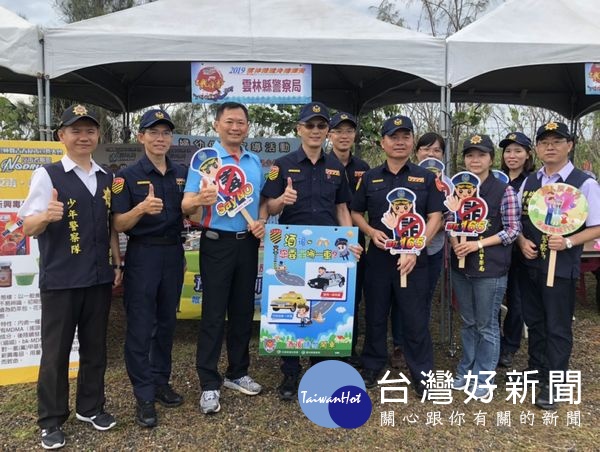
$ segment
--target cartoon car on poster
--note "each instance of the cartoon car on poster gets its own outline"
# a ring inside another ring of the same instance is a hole
[[[323,267],[319,267],[319,274],[316,278],[310,279],[307,283],[309,287],[326,291],[330,286],[334,286],[343,287],[345,283],[345,277],[338,273],[332,271],[328,271]]]
[[[278,311],[281,309],[288,309],[292,312],[295,312],[299,304],[300,305],[306,305],[307,303],[306,299],[300,294],[291,290],[290,292],[285,293],[270,302],[270,305],[273,311]]]

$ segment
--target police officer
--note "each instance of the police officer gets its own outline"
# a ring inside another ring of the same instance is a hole
[[[280,214],[279,223],[294,225],[353,226],[346,203],[351,199],[344,167],[336,158],[323,152],[322,146],[327,136],[330,118],[327,107],[318,101],[303,105],[298,118],[297,131],[302,144],[299,149],[276,160],[268,175],[262,194],[268,199],[267,203],[270,215]],[[299,357],[283,357],[281,368],[284,377],[278,389],[281,400],[293,400],[297,393],[298,380],[301,369]]]
[[[206,415],[220,411],[220,385],[251,396],[259,394],[263,387],[247,374],[250,362],[248,347],[251,335],[254,312],[255,287],[258,267],[258,246],[265,232],[264,226],[267,216],[266,204],[260,199],[260,190],[264,181],[261,163],[258,157],[243,147],[243,142],[247,136],[249,127],[247,107],[234,101],[218,105],[214,125],[219,137],[213,148],[199,151],[193,156],[188,174],[182,206],[185,213],[194,215],[201,207],[203,216],[201,223],[203,230],[200,241],[200,270],[203,287],[202,312],[198,337],[196,366],[202,390],[199,409]],[[231,181],[241,179],[235,177],[235,167],[244,170],[247,183],[252,184],[251,203],[245,207],[252,221],[248,222],[239,211],[232,217],[217,209],[217,200],[222,203],[228,195],[217,187],[221,176],[229,176]],[[228,319],[227,340],[227,353],[229,362],[224,381],[218,371],[218,364],[224,335],[226,314]]]
[[[78,334],[80,362],[76,396],[76,418],[89,423],[98,430],[108,430],[116,425],[114,417],[105,411],[104,378],[106,366],[106,332],[111,300],[111,285],[121,283],[120,256],[116,234],[111,234],[109,226],[112,175],[105,172],[91,157],[99,141],[99,122],[94,112],[81,105],[72,105],[63,112],[58,130],[58,137],[67,150],[60,162],[47,165],[34,171],[28,197],[19,211],[25,234],[37,237],[40,251],[41,345],[42,351],[37,389],[38,405],[38,424],[41,429],[41,445],[46,449],[56,449],[65,446],[65,437],[60,426],[69,418],[69,394],[68,371],[69,356],[76,329]],[[112,269],[109,254],[109,247],[112,252]]]
[[[521,187],[522,219],[523,230],[517,242],[524,256],[523,263],[528,269],[522,273],[520,288],[522,299],[524,320],[528,327],[529,344],[528,349],[529,356],[528,367],[539,372],[541,388],[534,404],[543,409],[554,409],[553,393],[549,380],[549,371],[567,371],[573,344],[572,321],[575,304],[575,285],[580,273],[580,259],[584,243],[600,237],[600,186],[588,175],[574,166],[569,159],[569,154],[573,148],[573,138],[565,124],[552,121],[541,126],[536,132],[536,153],[544,165],[536,172],[529,175]],[[541,186],[559,182],[569,184],[581,190],[589,203],[588,216],[584,225],[574,234],[564,236],[543,234],[533,226],[528,214],[529,199]],[[548,266],[549,250],[557,251],[554,284],[552,288],[546,285]]]
[[[494,161],[494,145],[488,135],[475,134],[464,140],[463,153],[465,166],[468,171],[459,173],[452,178],[456,195],[449,204],[456,213],[456,222],[464,232],[463,225],[484,220],[484,210],[487,210],[486,224],[469,231],[472,235],[461,241],[451,233],[449,240],[453,250],[451,275],[462,323],[461,327],[462,355],[452,387],[457,390],[463,390],[471,384],[465,376],[470,372],[478,376],[472,397],[488,400],[490,396],[488,381],[498,362],[500,347],[500,335],[498,321],[500,306],[504,297],[512,247],[520,231],[519,217],[520,211],[516,194],[512,187],[493,176],[491,169]],[[460,268],[458,259],[464,259],[464,268]],[[486,203],[487,209],[483,208],[481,198]],[[460,198],[458,209],[455,201]]]
[[[331,156],[337,158],[344,167],[352,194],[356,193],[356,187],[358,182],[362,176],[370,167],[365,161],[353,155],[352,150],[356,136],[357,122],[355,117],[349,113],[343,112],[339,112],[331,118],[329,125],[329,132],[328,136],[332,146]],[[364,260],[359,260],[357,267],[355,294],[354,320],[352,342],[352,355],[348,361],[354,365],[360,365],[360,360],[356,348],[359,331],[359,320],[358,316],[360,303],[363,296],[363,286],[365,271]],[[363,233],[359,231],[359,243],[364,249],[365,245],[365,237]]]
[[[383,123],[381,144],[387,158],[383,164],[368,171],[364,174],[351,205],[353,221],[371,240],[366,257],[365,295],[366,329],[365,343],[361,357],[363,369],[362,373],[367,389],[376,386],[379,375],[387,360],[387,325],[391,304],[395,305],[401,314],[405,358],[418,394],[422,394],[424,386],[418,382],[424,378],[421,372],[433,371],[433,352],[431,338],[428,327],[429,322],[427,304],[427,253],[422,251],[418,257],[414,254],[407,255],[402,259],[385,249],[385,241],[392,237],[391,230],[381,221],[386,213],[386,222],[392,221],[397,211],[392,204],[397,204],[398,212],[406,208],[410,201],[397,190],[398,199],[387,200],[388,193],[399,186],[408,189],[416,195],[415,209],[426,221],[426,236],[430,240],[440,227],[442,218],[443,198],[435,185],[435,174],[410,162],[409,158],[414,146],[413,124],[409,117],[394,116]],[[400,288],[400,274],[407,274],[407,288]],[[364,216],[364,212],[368,212],[368,223]]]
[[[507,311],[502,328],[501,349],[498,365],[502,367],[511,368],[513,363],[513,356],[520,347],[524,325],[519,280],[519,275],[524,270],[521,264],[522,259],[519,247],[514,245],[508,277],[506,295],[506,303]],[[524,180],[533,169],[533,152],[531,139],[521,132],[516,131],[508,134],[498,145],[502,150],[502,160],[501,169],[509,176],[509,183],[517,193]]]
[[[126,265],[124,275],[124,302],[127,319],[127,328],[125,346],[125,361],[136,399],[136,422],[143,427],[153,427],[157,425],[155,401],[166,407],[175,407],[183,404],[183,398],[173,390],[169,383],[172,365],[171,355],[177,310],[183,282],[184,257],[181,236],[183,221],[181,206],[186,171],[184,167],[171,161],[167,155],[171,145],[174,125],[166,111],[158,109],[148,110],[142,117],[137,138],[144,147],[144,156],[134,164],[119,171],[112,184],[114,224],[117,231],[126,233],[129,238],[126,254]]]

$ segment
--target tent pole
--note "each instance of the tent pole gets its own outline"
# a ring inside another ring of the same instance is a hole
[[[45,121],[44,104],[43,82],[42,77],[44,76],[39,75],[37,79],[38,104],[38,124],[39,140],[44,142],[45,138],[45,131],[46,125]]]
[[[52,124],[51,112],[50,105],[50,79],[47,74],[45,77],[45,107],[46,129],[46,141],[53,141]]]

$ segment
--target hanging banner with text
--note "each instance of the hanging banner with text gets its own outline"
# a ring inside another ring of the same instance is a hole
[[[191,62],[191,71],[192,103],[220,103],[229,101],[254,104],[302,104],[311,102],[311,64],[263,63],[256,62],[218,63]]]
[[[585,79],[586,95],[600,95],[600,63],[585,63]]]

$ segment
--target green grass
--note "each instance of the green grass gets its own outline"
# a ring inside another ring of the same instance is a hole
[[[597,426],[600,413],[600,319],[593,300],[595,281],[588,278],[588,300],[585,304],[578,301],[574,325],[575,345],[570,368],[582,371],[582,403],[577,406],[558,405],[558,426],[542,425],[543,412],[527,403],[515,406],[497,396],[490,404],[472,402],[466,405],[456,393],[451,405],[422,404],[410,389],[407,404],[380,404],[379,389],[369,390],[374,410],[369,421],[356,430],[327,429],[316,426],[305,417],[297,403],[283,403],[278,400],[276,388],[280,381],[279,360],[273,357],[258,356],[258,323],[251,346],[251,375],[265,387],[263,395],[248,397],[223,388],[221,399],[222,411],[212,416],[205,416],[198,411],[199,387],[195,367],[197,321],[179,321],[173,353],[173,386],[187,398],[183,406],[171,410],[158,406],[159,426],[151,430],[139,428],[134,421],[134,399],[123,361],[124,320],[121,300],[114,301],[109,328],[109,358],[106,379],[107,410],[115,415],[119,424],[111,431],[99,432],[71,417],[64,426],[67,437],[67,450],[307,450],[550,450],[599,450],[600,430]],[[39,449],[39,432],[36,426],[36,398],[35,383],[0,387],[0,450]],[[438,341],[438,304],[431,329],[434,335],[436,369],[454,371],[460,355],[449,356],[449,346]],[[496,427],[496,412],[511,411],[512,427]],[[576,410],[581,412],[581,427],[565,426],[567,412]],[[465,412],[465,425],[450,426],[449,417],[453,411]],[[381,426],[381,411],[394,410],[395,426]],[[519,424],[519,414],[528,410],[535,414],[535,426]],[[526,367],[526,341],[514,360],[518,370]],[[428,413],[440,412],[443,425],[426,425]],[[485,426],[474,425],[473,416],[480,410],[488,413]],[[412,425],[403,419],[412,415],[420,420]],[[73,379],[71,386],[71,405],[73,410],[75,383]],[[459,343],[459,330],[455,315],[455,341]],[[221,370],[226,367],[224,346]]]

